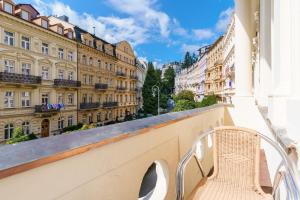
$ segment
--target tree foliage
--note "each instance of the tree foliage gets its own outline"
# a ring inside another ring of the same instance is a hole
[[[8,144],[13,144],[17,143],[31,140],[36,139],[38,138],[32,133],[33,134],[28,134],[28,135],[23,132],[22,128],[18,127],[14,129],[12,136],[13,137],[6,142]]]
[[[172,110],[175,112],[187,110],[194,109],[195,107],[195,103],[191,101],[182,99],[180,101],[179,99],[176,103],[176,105],[174,109]]]
[[[197,103],[196,107],[204,107],[216,104],[217,102],[217,97],[214,95],[209,95],[211,96],[204,97],[202,101],[198,103]]]
[[[182,66],[183,69],[185,69],[191,66],[193,62],[192,55],[191,57],[190,52],[186,52],[185,57],[184,55],[184,60]]]
[[[171,67],[170,67],[165,71],[164,75],[164,79],[162,81],[162,93],[163,93],[168,96],[170,96],[172,93],[174,89],[175,85],[175,75],[176,77],[175,70]]]
[[[155,70],[152,62],[149,62],[148,65],[148,69],[143,87],[142,92],[144,102],[143,109],[145,113],[149,114],[153,114],[153,115],[157,114],[157,99],[156,95],[155,98],[152,93],[152,87],[155,85],[160,84],[160,78],[161,72],[157,70]]]
[[[181,100],[187,100],[193,102],[194,102],[194,93],[192,91],[188,90],[184,90],[179,93],[177,94],[179,95],[174,96],[174,100],[176,101]]]

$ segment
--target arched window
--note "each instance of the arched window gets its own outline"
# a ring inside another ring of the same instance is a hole
[[[12,136],[14,129],[14,125],[12,124],[8,124],[7,125],[6,124],[4,129],[5,135],[4,133],[5,138],[4,139],[6,140],[12,138]]]
[[[83,55],[82,58],[82,62],[83,64],[87,64],[87,60],[85,55]]]
[[[30,134],[30,122],[28,121],[26,121],[22,123],[22,129],[24,134]]]
[[[91,56],[89,59],[89,65],[93,65],[93,58]]]
[[[63,117],[59,117],[58,120],[58,129],[60,130],[64,128],[64,118]]]

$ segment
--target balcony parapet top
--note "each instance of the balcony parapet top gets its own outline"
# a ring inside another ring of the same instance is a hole
[[[223,107],[226,105],[224,104],[218,104],[212,106],[179,112],[169,113],[157,116],[131,121],[110,125],[82,131],[78,131],[73,133],[60,135],[52,137],[38,139],[21,143],[14,145],[5,145],[0,147],[0,173],[0,179],[9,176],[53,162],[70,157],[94,148],[98,148],[102,146],[117,142],[118,141],[147,132],[148,129],[158,128],[169,125],[178,121],[186,119],[207,111]]]

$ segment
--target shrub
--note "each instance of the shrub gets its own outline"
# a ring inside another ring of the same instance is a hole
[[[13,144],[17,143],[31,140],[36,139],[37,139],[36,135],[32,133],[32,134],[27,135],[23,132],[22,128],[18,127],[15,129],[14,130],[12,136],[13,137],[6,142],[8,144]]]
[[[187,110],[194,109],[195,107],[195,103],[191,101],[187,100],[178,100],[176,103],[176,105],[174,109],[172,110],[175,112]]]
[[[204,107],[212,105],[217,103],[217,99],[215,95],[209,95],[211,96],[204,97],[204,98],[201,102],[196,104],[196,107]]]
[[[64,134],[66,132],[70,132],[74,131],[79,130],[82,128],[83,124],[79,123],[77,125],[69,126],[70,127],[65,127],[63,130]]]
[[[180,100],[187,100],[193,102],[194,102],[194,93],[192,91],[186,90],[184,90],[182,91],[173,97],[176,102]]]

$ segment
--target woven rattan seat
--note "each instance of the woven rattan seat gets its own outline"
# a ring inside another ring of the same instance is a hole
[[[233,127],[221,127],[215,129],[215,133],[213,134],[214,172],[212,176],[208,178],[207,182],[202,186],[198,188],[193,198],[195,200],[269,200],[273,199],[271,195],[264,193],[259,184],[260,139],[256,132],[251,130]]]

